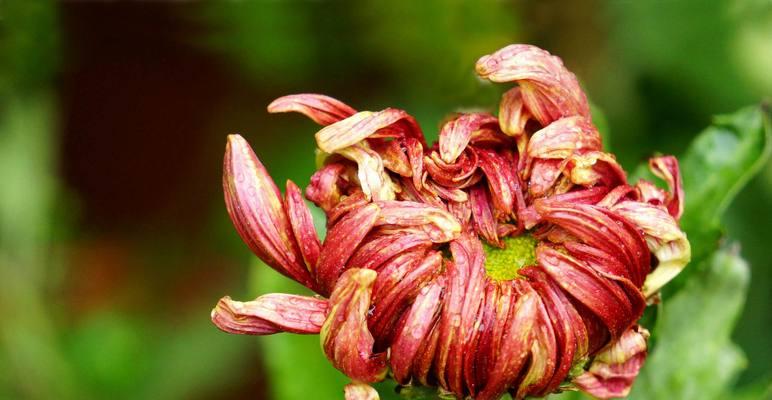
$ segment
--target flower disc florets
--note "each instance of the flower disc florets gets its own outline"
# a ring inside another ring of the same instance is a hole
[[[227,208],[241,237],[262,260],[281,273],[305,285],[323,297],[271,294],[243,304],[224,297],[212,312],[213,322],[227,332],[265,335],[280,332],[320,334],[323,350],[333,365],[354,381],[345,388],[347,399],[378,398],[368,384],[390,376],[400,384],[436,387],[458,398],[497,399],[508,391],[516,398],[545,395],[560,389],[580,389],[602,398],[626,395],[645,358],[648,333],[635,324],[649,300],[686,265],[690,257],[689,243],[677,224],[684,204],[677,161],[668,155],[650,160],[651,170],[668,184],[667,192],[642,179],[632,186],[612,154],[603,152],[601,138],[591,121],[587,100],[577,81],[557,57],[530,45],[511,45],[480,59],[476,67],[479,76],[494,82],[514,82],[518,85],[503,95],[497,116],[486,112],[455,114],[442,126],[437,143],[429,147],[415,119],[402,110],[359,111],[324,95],[302,94],[283,97],[268,105],[269,112],[299,111],[325,127],[315,134],[322,162],[305,191],[305,197],[326,212],[328,233],[321,244],[299,188],[288,180],[284,197],[244,139],[231,134],[226,149],[223,181]]]

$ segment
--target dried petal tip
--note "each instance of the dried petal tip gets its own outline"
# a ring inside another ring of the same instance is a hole
[[[597,398],[604,399],[626,397],[629,393],[633,383],[646,358],[647,352],[647,340],[650,334],[647,330],[639,326],[635,326],[624,333],[617,341],[612,343],[595,356],[588,370],[574,379],[573,383],[583,391]]]
[[[327,314],[328,304],[327,300],[303,296],[280,294],[268,294],[248,302],[233,301],[230,297],[223,297],[212,311],[211,316],[212,320],[217,327],[228,333],[258,335],[268,335],[280,332],[289,332],[303,334],[315,334],[319,332]]]
[[[371,386],[367,384],[363,383],[352,383],[345,386],[345,400],[379,400],[379,396],[377,391]]]

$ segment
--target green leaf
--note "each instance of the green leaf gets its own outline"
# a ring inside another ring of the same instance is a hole
[[[743,108],[732,115],[723,115],[715,117],[713,125],[709,127],[694,140],[685,154],[679,159],[684,182],[685,198],[685,212],[680,223],[688,236],[692,246],[693,261],[700,262],[715,248],[720,234],[720,218],[727,207],[742,188],[760,169],[768,159],[772,150],[772,143],[770,129],[770,111],[767,105]]]
[[[669,398],[686,400],[693,399],[707,400],[727,397],[726,389],[744,367],[746,363],[743,353],[731,340],[731,333],[744,304],[749,280],[749,269],[747,263],[733,250],[718,250],[708,261],[703,271],[692,277],[684,288],[662,305],[662,310],[656,326],[659,335],[657,345],[649,356],[633,388],[631,399]]]

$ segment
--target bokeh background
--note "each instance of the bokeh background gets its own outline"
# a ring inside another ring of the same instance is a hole
[[[239,132],[249,140],[278,183],[290,178],[304,187],[314,167],[314,124],[299,116],[269,116],[264,107],[274,98],[288,93],[317,92],[332,95],[359,109],[403,108],[415,115],[431,138],[444,114],[463,108],[494,108],[503,89],[477,80],[472,69],[477,58],[512,42],[533,43],[559,55],[578,76],[605,122],[606,143],[629,171],[656,151],[680,154],[714,116],[758,103],[772,93],[772,2],[765,0],[596,0],[489,2],[427,1],[322,2],[265,1],[198,3],[0,1],[0,399],[250,399],[341,398],[340,386],[347,381],[328,365],[318,348],[318,337],[236,337],[219,332],[209,321],[209,311],[222,294],[245,300],[272,290],[299,290],[257,262],[240,241],[227,216],[221,194],[221,165],[226,133]],[[766,163],[726,211],[723,244],[738,248],[750,266],[752,280],[732,293],[745,304],[726,329],[745,354],[738,367],[727,365],[731,390],[759,397],[772,378],[772,233],[772,168]],[[704,362],[721,366],[722,360],[706,357]]]

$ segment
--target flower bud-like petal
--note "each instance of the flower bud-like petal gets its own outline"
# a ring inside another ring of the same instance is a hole
[[[473,132],[480,129],[485,125],[495,125],[497,121],[496,117],[486,113],[471,113],[469,114],[463,114],[445,123],[439,135],[439,151],[442,159],[445,163],[452,164],[464,150],[469,142]]]
[[[335,367],[353,380],[370,383],[383,380],[387,372],[386,359],[386,353],[373,354],[374,339],[368,328],[367,317],[370,308],[372,287],[378,274],[373,270],[353,268],[346,271],[340,276],[329,300],[329,313],[320,333],[322,347],[327,357]]]
[[[340,163],[331,163],[324,166],[313,174],[310,180],[310,184],[306,188],[306,197],[324,211],[329,212],[340,201],[341,193],[338,182],[346,167]]]
[[[329,125],[349,117],[357,112],[356,110],[342,102],[326,95],[314,94],[295,94],[281,97],[273,101],[267,108],[269,113],[298,112],[304,114],[315,122],[324,126]]]
[[[229,135],[224,160],[223,184],[227,210],[240,236],[254,253],[274,269],[310,288],[315,290],[315,285],[308,270],[305,266],[300,250],[297,244],[279,191],[272,179],[246,141],[240,135]]]
[[[562,117],[577,115],[589,118],[590,114],[588,102],[573,73],[569,72],[558,57],[552,55],[546,51],[530,45],[517,44],[505,47],[492,54],[481,57],[476,64],[476,72],[483,78],[496,82],[516,82],[520,84],[523,101],[530,112],[543,127]]]
[[[332,153],[360,142],[369,137],[373,137],[381,130],[387,130],[386,136],[414,137],[423,143],[423,135],[415,119],[404,111],[390,108],[378,112],[362,111],[326,127],[316,133],[317,146],[326,153]]]
[[[378,400],[380,399],[377,391],[371,386],[367,384],[363,383],[352,383],[347,385],[346,385],[344,389],[345,393],[345,400]]]
[[[633,383],[647,355],[647,340],[650,332],[639,326],[634,326],[626,331],[619,339],[609,345],[595,356],[588,370],[574,379],[573,383],[581,390],[593,396],[601,399],[618,398],[626,397],[629,393]]]
[[[327,315],[328,307],[328,300],[310,297],[284,294],[267,294],[248,302],[233,301],[230,297],[223,297],[212,311],[211,316],[212,320],[218,328],[228,333],[258,335],[268,335],[280,332],[289,332],[303,334],[314,334],[319,333]]]
[[[672,279],[687,265],[691,258],[691,248],[685,233],[681,231],[673,216],[663,208],[646,203],[624,201],[614,206],[612,210],[632,222],[643,230],[648,247],[657,259],[658,263],[655,269],[647,275],[643,290],[644,294],[648,298],[658,292],[660,288]]]
[[[678,162],[676,158],[672,156],[661,156],[649,159],[649,167],[654,174],[665,181],[669,188],[666,205],[669,212],[676,220],[679,220],[683,212],[684,206],[684,194],[681,175]]]

